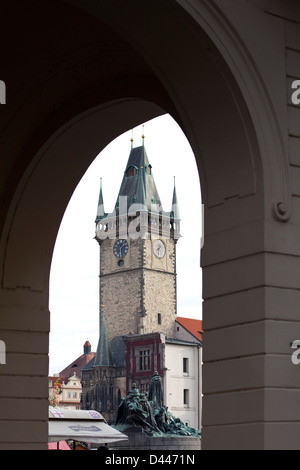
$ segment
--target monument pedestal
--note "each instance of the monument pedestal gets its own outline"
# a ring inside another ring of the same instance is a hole
[[[149,436],[143,432],[142,427],[136,426],[126,430],[125,434],[128,436],[128,441],[122,441],[110,444],[109,448],[113,450],[152,450],[165,452],[172,451],[178,453],[181,451],[201,450],[201,438],[192,436],[166,436],[160,437]]]

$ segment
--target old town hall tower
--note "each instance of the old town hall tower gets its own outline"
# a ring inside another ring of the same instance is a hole
[[[180,220],[176,196],[175,183],[170,213],[163,210],[144,144],[131,149],[113,213],[105,213],[101,181],[96,222],[96,238],[100,246],[100,304],[105,311],[106,324],[109,340],[116,336],[130,334],[143,334],[161,331],[168,337],[175,337],[176,303],[176,244],[180,234]]]

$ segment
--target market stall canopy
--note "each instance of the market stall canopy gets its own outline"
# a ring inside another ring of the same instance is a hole
[[[59,441],[55,442],[52,442],[48,443],[48,450],[67,450],[71,451],[71,449],[69,445],[68,445],[66,441]]]
[[[128,437],[107,424],[107,423],[103,417],[99,412],[92,410],[73,410],[53,407],[49,407],[49,415],[48,438],[48,442],[55,442],[69,439],[98,444],[104,444],[128,439]]]

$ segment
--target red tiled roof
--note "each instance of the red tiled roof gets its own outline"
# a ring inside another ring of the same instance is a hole
[[[83,354],[74,361],[59,373],[60,377],[66,377],[70,378],[72,376],[76,373],[77,377],[81,378],[81,369],[94,357],[96,353],[92,352],[91,354]]]
[[[177,317],[176,320],[179,324],[187,330],[194,336],[199,340],[202,341],[202,335],[203,331],[202,324],[202,320],[200,320],[189,318],[181,317]]]

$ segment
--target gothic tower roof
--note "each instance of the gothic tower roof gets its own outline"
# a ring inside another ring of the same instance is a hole
[[[127,211],[132,204],[138,204],[144,206],[144,210],[151,211],[155,203],[161,207],[161,202],[152,172],[152,168],[147,155],[144,145],[143,146],[132,148],[128,160],[117,199],[116,208],[119,208],[122,212],[121,201],[120,197],[127,197]]]

